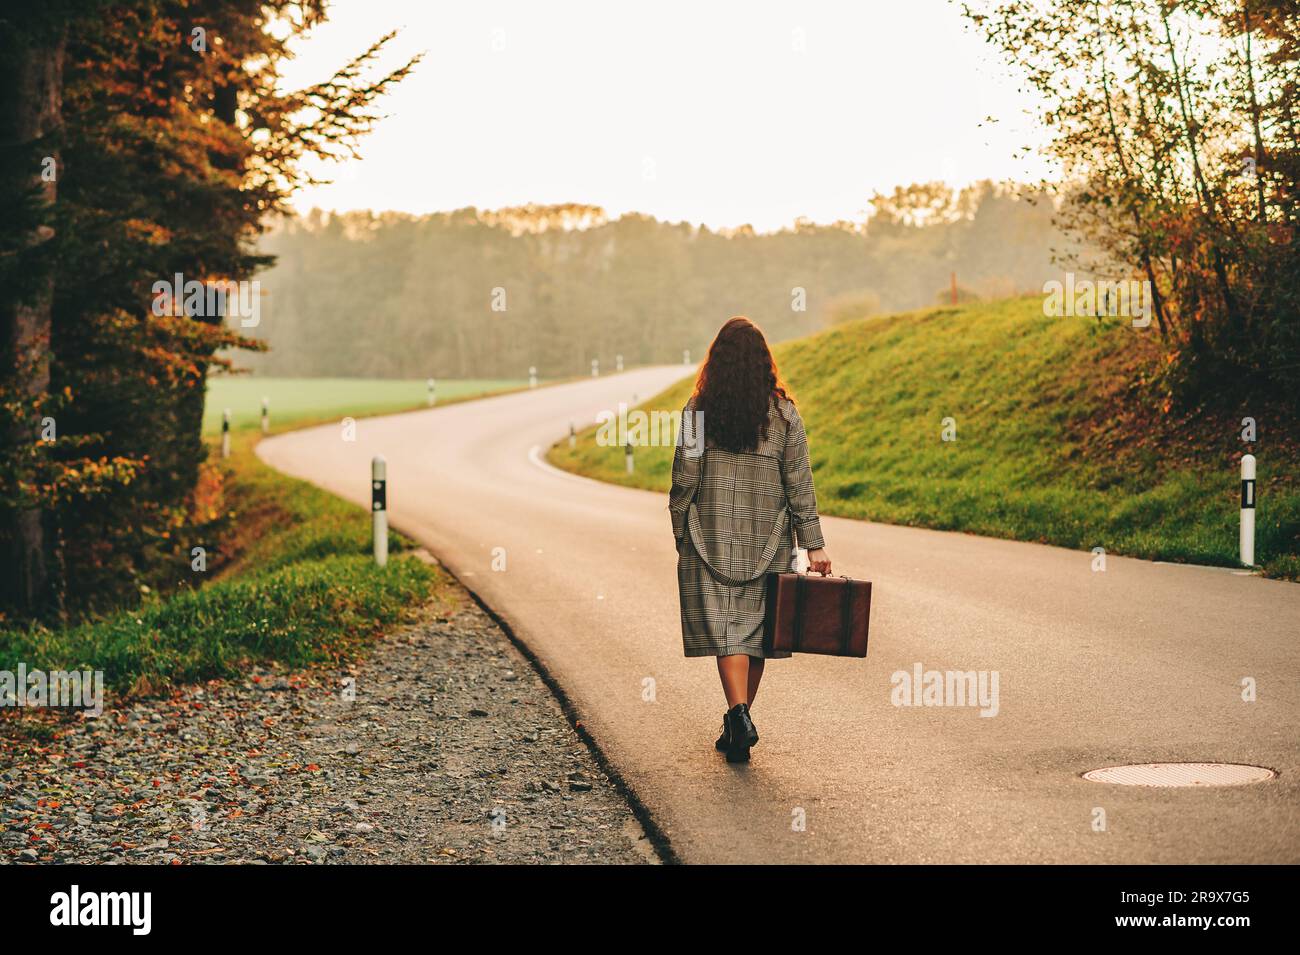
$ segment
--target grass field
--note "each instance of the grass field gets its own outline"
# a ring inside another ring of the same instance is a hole
[[[396,380],[340,378],[311,378],[305,379],[232,375],[218,375],[209,379],[204,419],[204,433],[219,432],[223,410],[232,410],[232,428],[249,427],[260,423],[262,397],[268,398],[272,425],[276,428],[308,421],[347,416],[358,417],[426,407],[427,385],[424,379]],[[437,399],[441,403],[524,386],[526,381],[480,379],[446,380],[437,381]]]
[[[211,457],[196,492],[196,506],[224,516],[222,538],[208,546],[206,571],[192,571],[189,552],[179,555],[169,590],[144,594],[141,604],[66,627],[0,628],[0,670],[15,671],[20,661],[30,670],[103,670],[106,688],[114,695],[154,693],[182,683],[235,675],[251,661],[276,661],[293,667],[353,658],[367,643],[429,601],[451,599],[450,578],[409,553],[412,542],[390,531],[390,562],[382,571],[373,564],[370,517],[366,511],[303,482],[282,475],[265,466],[252,451],[259,436],[261,396],[271,398],[273,432],[346,415],[359,416],[425,406],[425,382],[224,377],[211,382],[204,426],[213,450],[222,407],[233,408],[231,458]],[[448,381],[438,383],[440,404],[519,386],[523,381]]]
[[[232,539],[210,549],[210,573],[191,573],[194,582],[166,595],[149,594],[140,606],[68,627],[0,631],[0,670],[14,670],[21,660],[29,669],[102,670],[106,687],[115,694],[155,692],[177,684],[233,675],[251,661],[276,660],[293,666],[352,657],[365,642],[400,620],[432,594],[445,577],[408,553],[409,542],[394,533],[389,538],[394,557],[383,571],[373,564],[368,514],[308,484],[274,473],[252,454],[253,435],[236,436],[231,457],[218,471],[219,488],[206,489],[232,510]]]
[[[866,319],[776,347],[775,354],[807,423],[819,503],[825,514],[1012,538],[1149,558],[1235,566],[1239,516],[1240,418],[1253,413],[1260,422],[1259,440],[1252,448],[1259,462],[1256,558],[1271,575],[1294,577],[1300,570],[1300,454],[1293,425],[1259,408],[1211,415],[1173,412],[1143,379],[1159,361],[1159,339],[1114,320],[1044,317],[1038,297]],[[598,446],[593,428],[581,434],[575,450],[562,441],[548,452],[552,464],[604,480],[658,490],[670,487],[671,448],[637,448],[635,475],[626,475],[622,448]],[[690,392],[690,379],[643,403],[642,409],[680,410]],[[942,441],[943,419],[953,418],[957,440]]]

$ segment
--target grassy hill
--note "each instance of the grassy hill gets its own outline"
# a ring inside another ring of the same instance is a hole
[[[1157,379],[1162,359],[1156,328],[1135,329],[1119,319],[1044,318],[1040,297],[864,319],[776,347],[777,360],[807,423],[819,503],[825,514],[983,534],[1156,559],[1236,565],[1242,417],[1256,418],[1259,438],[1251,448],[1259,463],[1256,558],[1271,575],[1295,577],[1300,567],[1300,453],[1293,421],[1264,406],[1205,413],[1172,410]],[[623,449],[598,446],[593,428],[580,435],[576,449],[561,441],[548,454],[555,465],[609,481],[660,490],[668,489],[672,448],[638,448],[635,475],[625,474]],[[641,405],[645,409],[681,409],[693,383],[688,379]],[[955,421],[956,441],[941,440],[945,417]]]

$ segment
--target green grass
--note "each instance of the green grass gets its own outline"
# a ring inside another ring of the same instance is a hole
[[[218,377],[211,382],[204,426],[213,449],[223,407],[233,410],[232,457],[213,460],[199,489],[207,507],[228,513],[226,538],[210,550],[208,571],[201,574],[182,569],[183,584],[166,594],[149,593],[140,605],[62,628],[36,627],[0,629],[0,670],[15,671],[20,661],[30,670],[103,670],[106,688],[115,695],[147,694],[193,681],[236,676],[248,663],[273,661],[294,667],[353,659],[369,642],[428,602],[454,600],[450,577],[410,554],[412,542],[390,530],[388,566],[382,570],[373,565],[370,517],[366,511],[303,482],[277,473],[254,456],[263,394],[271,399],[273,431],[340,417],[397,411],[426,406],[424,381]],[[440,405],[518,386],[523,382],[480,380],[445,381],[437,385]]]
[[[348,416],[357,417],[415,409],[427,406],[427,385],[424,379],[395,380],[348,378],[298,378],[254,377],[243,375],[215,375],[209,379],[203,427],[207,434],[219,433],[223,410],[229,408],[232,413],[232,428],[251,427],[260,423],[262,398],[268,398],[272,425],[276,429],[309,421]],[[485,379],[447,379],[437,381],[437,398],[439,404],[525,386],[526,381]]]
[[[106,686],[115,693],[155,692],[169,686],[217,677],[232,677],[251,661],[276,661],[292,666],[339,661],[356,655],[365,644],[448,584],[444,575],[408,553],[410,541],[390,533],[391,560],[382,571],[372,563],[369,516],[362,510],[301,481],[278,475],[252,455],[253,436],[239,435],[224,468],[223,498],[237,508],[232,526],[239,531],[224,547],[238,551],[234,563],[208,583],[196,572],[197,584],[167,595],[150,595],[141,606],[68,627],[0,631],[0,669],[14,670],[20,660],[30,669],[104,670]]]
[[[1116,321],[1043,317],[1040,299],[1034,297],[866,319],[776,347],[774,354],[806,420],[820,508],[824,514],[996,536],[1157,559],[1234,566],[1240,503],[1234,416],[1180,418],[1163,407],[1156,388],[1134,385],[1159,356],[1158,340]],[[1256,559],[1275,576],[1295,576],[1300,535],[1300,457],[1294,444],[1278,441],[1254,447],[1259,463]],[[634,475],[626,475],[622,448],[599,446],[589,428],[572,451],[564,440],[551,449],[548,459],[560,467],[612,482],[665,491],[670,484],[671,448],[638,448]],[[647,410],[680,410],[691,390],[689,378],[640,406]],[[941,441],[943,418],[956,420],[957,441]]]

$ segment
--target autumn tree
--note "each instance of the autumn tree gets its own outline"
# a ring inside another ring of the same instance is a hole
[[[92,5],[53,3],[46,5],[26,5],[5,13],[0,21],[0,219],[5,225],[0,237],[0,402],[3,408],[4,478],[10,493],[3,514],[3,598],[22,606],[35,607],[47,601],[52,544],[47,517],[36,495],[41,423],[49,406],[51,316],[54,287],[52,219],[57,190],[66,34],[68,18]]]
[[[1250,397],[1300,402],[1300,192],[1297,188],[1300,92],[1300,4],[1291,0],[1027,0],[966,3],[966,14],[1043,99],[1043,121],[1055,133],[1051,148],[1065,175],[1065,223],[1086,235],[1107,254],[1110,266],[1151,282],[1156,328],[1170,348],[1178,393],[1188,403]]]
[[[52,239],[25,253],[34,274],[47,275],[44,300],[6,272],[3,301],[46,302],[48,334],[35,347],[39,370],[27,373],[16,360],[6,364],[6,388],[43,382],[40,364],[49,369],[46,404],[57,403],[54,440],[34,441],[29,407],[7,400],[1,501],[12,528],[36,510],[47,533],[44,565],[29,576],[50,581],[43,601],[85,609],[121,600],[145,583],[185,565],[186,545],[204,534],[202,515],[194,515],[190,499],[205,451],[199,433],[208,369],[229,362],[215,352],[233,346],[254,346],[215,314],[171,302],[159,309],[153,285],[178,275],[210,287],[247,279],[271,260],[255,248],[257,237],[307,175],[301,169],[304,156],[347,157],[377,118],[374,101],[414,65],[371,76],[386,36],[318,85],[288,93],[280,88],[279,72],[288,39],[307,32],[324,18],[322,0],[144,0],[107,5],[55,6],[41,22],[5,36],[26,64],[38,56],[43,36],[58,37],[62,51],[58,192],[40,207],[52,223]],[[30,588],[10,596],[10,606],[29,612],[40,609],[43,597]],[[35,553],[31,540],[9,533],[5,544]],[[7,180],[5,203],[26,201]]]

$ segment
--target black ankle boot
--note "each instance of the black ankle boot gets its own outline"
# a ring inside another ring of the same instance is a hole
[[[749,758],[749,751],[759,737],[753,723],[749,716],[747,705],[742,703],[731,708],[724,718],[725,753],[728,762],[747,762]]]
[[[748,704],[737,704],[743,715],[743,719],[737,725],[742,731],[743,738],[750,747],[754,746],[758,742],[759,736],[755,724],[753,723]]]
[[[752,720],[752,716],[749,705],[745,704],[744,710],[748,727],[749,739],[749,744],[752,748],[759,740],[759,735],[755,725]]]
[[[715,748],[719,751],[725,751],[728,747],[727,713],[724,712],[723,723],[719,737],[715,742]],[[758,743],[759,736],[751,718],[749,724],[750,728],[749,745],[751,747]],[[744,707],[746,715],[749,715],[749,709],[747,704],[739,704]]]

